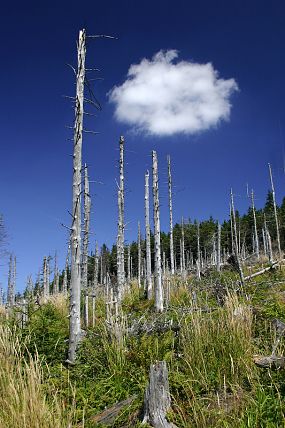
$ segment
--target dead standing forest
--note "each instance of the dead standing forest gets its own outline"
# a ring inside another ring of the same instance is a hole
[[[92,242],[90,231],[91,203],[88,168],[82,161],[82,146],[85,132],[92,132],[84,128],[84,118],[99,106],[86,75],[86,42],[101,36],[90,36],[83,30],[79,32],[77,69],[73,69],[76,81],[76,94],[71,99],[75,110],[71,225],[65,225],[70,237],[63,270],[58,266],[56,254],[44,258],[40,277],[34,282],[31,276],[22,295],[16,291],[16,257],[10,255],[7,295],[6,300],[1,290],[0,315],[0,427],[85,427],[105,426],[122,427],[280,427],[285,425],[284,373],[285,291],[284,259],[285,241],[285,198],[279,207],[276,203],[273,172],[268,164],[268,193],[263,209],[256,209],[254,190],[247,189],[249,211],[241,216],[235,206],[234,190],[229,191],[229,210],[222,224],[212,218],[202,222],[182,217],[180,224],[173,224],[173,190],[171,158],[159,159],[153,150],[151,170],[145,172],[144,224],[138,223],[137,240],[125,246],[125,140],[123,136],[118,137],[119,155],[119,175],[117,183],[118,223],[117,241],[112,248]],[[160,227],[159,166],[164,162],[168,168],[169,231],[163,232]],[[0,240],[4,240],[4,223],[1,217]]]

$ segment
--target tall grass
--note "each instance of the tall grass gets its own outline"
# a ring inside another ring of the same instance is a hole
[[[44,376],[42,366],[38,356],[29,354],[15,332],[4,325],[0,325],[0,426],[4,428],[60,428],[72,426],[70,419],[66,416],[63,406],[59,404],[55,394],[51,402],[48,402],[44,391]]]

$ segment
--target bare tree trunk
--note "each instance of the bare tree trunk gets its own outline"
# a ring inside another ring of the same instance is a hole
[[[140,226],[140,222],[138,222],[138,283],[139,289],[141,286],[141,235]]]
[[[164,308],[163,307],[163,290],[162,283],[161,260],[161,254],[160,231],[160,223],[159,200],[158,173],[157,155],[155,151],[152,151],[153,173],[153,187],[154,221],[154,228],[155,258],[154,256],[155,264],[155,285],[154,289],[155,293],[155,307],[157,312],[162,312]]]
[[[185,247],[184,230],[184,220],[182,216],[181,227],[181,240],[182,264],[182,277],[185,281],[186,277],[186,272],[185,255]]]
[[[49,257],[44,257],[43,268],[43,295],[44,299],[48,298],[50,293],[49,286]]]
[[[266,253],[268,257],[270,265],[271,264],[273,263],[273,259],[272,246],[271,238],[267,225],[265,213],[264,214],[264,223],[265,241]]]
[[[85,298],[84,311],[84,323],[87,328],[88,325],[88,304],[89,299],[88,288],[88,255],[89,237],[90,221],[91,201],[89,189],[88,169],[85,163],[84,170],[84,231],[83,236],[82,259],[82,282],[81,286],[84,291]]]
[[[68,249],[66,259],[64,274],[63,280],[62,291],[64,295],[67,295],[68,283],[68,278],[69,260],[70,248],[70,244],[69,242]]]
[[[12,255],[10,255],[9,266],[8,281],[7,300],[7,306],[9,307],[13,307],[15,304],[15,289],[14,272],[16,265],[16,258],[14,259]]]
[[[84,103],[85,64],[86,50],[86,33],[84,29],[79,32],[78,51],[78,66],[76,80],[76,95],[75,114],[74,137],[73,170],[73,188],[72,211],[73,218],[71,234],[71,273],[70,296],[69,339],[68,362],[72,364],[75,362],[76,354],[76,350],[81,337],[80,301],[81,297],[81,181],[82,159],[82,145],[83,125]]]
[[[54,273],[53,290],[53,294],[58,294],[59,292],[59,276],[57,264],[57,254],[55,251],[54,262]]]
[[[130,249],[131,251],[131,246],[129,243],[128,247],[127,258],[127,267],[128,271],[127,269],[128,278],[127,276],[128,284],[130,284],[131,278],[131,256]]]
[[[238,241],[237,231],[236,222],[235,211],[233,193],[231,188],[231,194],[230,192],[231,198],[231,213],[233,225],[234,239],[234,249],[237,265],[241,283],[243,286],[244,281],[244,277],[240,260],[239,248]]]
[[[150,231],[150,224],[149,201],[149,172],[148,170],[145,174],[145,221],[146,243],[146,284],[147,298],[150,299],[152,298],[152,287],[151,264],[151,254]]]
[[[260,257],[259,246],[259,242],[257,230],[256,216],[254,200],[254,194],[253,189],[251,193],[252,208],[254,224],[254,228],[255,246],[255,251],[258,259],[258,261]]]
[[[219,273],[221,269],[221,226],[219,222],[218,225],[217,242],[217,258],[216,262],[217,270]]]
[[[172,182],[171,165],[171,161],[170,156],[167,157],[168,165],[168,187],[169,203],[170,233],[170,265],[171,273],[173,276],[175,272],[174,263],[174,255],[173,234],[173,219],[172,198]]]
[[[92,327],[96,326],[95,325],[95,313],[96,295],[96,291],[98,286],[98,282],[99,262],[99,254],[98,243],[96,242],[95,252],[94,259],[94,266],[93,277],[92,304]]]
[[[272,174],[271,167],[270,163],[269,165],[268,163],[269,169],[270,178],[272,193],[274,209],[274,212],[276,227],[277,244],[278,248],[279,258],[280,260],[282,258],[282,254],[281,250],[280,239],[279,225],[277,213],[276,202],[275,191]]]
[[[125,284],[124,254],[124,200],[124,138],[122,135],[119,142],[120,152],[119,168],[120,172],[120,180],[118,192],[118,224],[117,247],[117,299],[120,303],[121,300]]]
[[[201,278],[201,260],[200,243],[200,225],[198,221],[197,224],[197,252],[196,269],[196,274],[199,281]]]

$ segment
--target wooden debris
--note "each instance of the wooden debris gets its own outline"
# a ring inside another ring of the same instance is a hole
[[[171,400],[169,391],[168,372],[165,361],[159,361],[150,366],[149,383],[145,393],[144,406],[144,413],[143,424],[148,423],[154,428],[178,428],[172,423],[167,421],[166,414],[171,409]]]
[[[253,359],[254,363],[259,367],[263,368],[282,369],[285,367],[285,357],[281,356],[272,355],[270,356],[265,356],[255,355]]]
[[[254,273],[250,275],[245,277],[244,280],[245,281],[249,280],[264,273],[269,271],[274,268],[279,264],[279,261],[276,261],[272,263],[269,267],[265,268],[260,271]]]
[[[115,404],[109,408],[106,409],[102,412],[88,419],[88,421],[93,422],[91,423],[101,424],[105,426],[112,426],[114,423],[116,419],[124,408],[128,406],[133,402],[136,397],[137,396],[131,396],[124,400]],[[80,424],[76,426],[79,427],[77,428],[82,427],[84,426]]]

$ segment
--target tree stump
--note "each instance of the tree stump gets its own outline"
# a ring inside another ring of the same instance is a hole
[[[169,392],[168,371],[165,361],[159,361],[150,366],[149,384],[146,389],[144,403],[144,414],[143,423],[149,423],[154,428],[178,428],[172,423],[167,421],[166,414],[171,409],[171,400]]]

